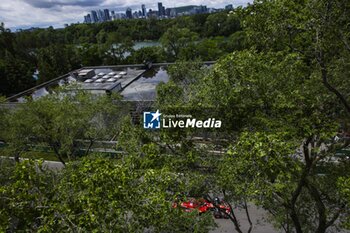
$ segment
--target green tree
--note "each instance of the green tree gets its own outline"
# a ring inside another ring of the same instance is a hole
[[[342,117],[342,112],[338,109],[342,106],[338,101],[318,80],[319,73],[311,69],[300,59],[298,54],[270,53],[260,53],[245,51],[235,53],[218,62],[209,76],[204,79],[198,96],[194,98],[195,102],[200,102],[206,106],[219,106],[226,111],[221,113],[224,124],[231,130],[236,130],[239,134],[238,141],[233,141],[231,150],[220,165],[220,185],[225,191],[226,199],[239,201],[243,204],[250,200],[262,206],[271,213],[273,222],[280,228],[289,233],[293,229],[297,232],[326,232],[327,228],[341,223],[348,214],[346,203],[339,194],[339,190],[333,181],[348,172],[348,159],[342,157],[334,163],[338,149],[348,147],[344,137],[339,142],[334,138],[339,128],[338,119]],[[235,223],[236,229],[240,231],[236,218],[232,216],[231,220]]]
[[[49,171],[42,170],[38,173],[38,169],[42,169],[42,161],[35,163],[31,161],[24,161],[19,164],[15,165],[9,161],[2,159],[0,160],[1,170],[8,172],[3,174],[0,192],[0,217],[1,221],[0,226],[0,230],[4,232],[28,231],[32,231],[36,232],[45,218],[46,217],[40,214],[53,203],[49,203],[54,195],[55,174]]]
[[[228,51],[232,52],[235,51],[239,51],[247,48],[246,36],[244,31],[238,31],[229,36],[229,37],[225,45],[224,46],[227,52]]]
[[[214,61],[220,58],[224,53],[225,52],[221,50],[220,45],[220,44],[224,43],[221,41],[224,39],[220,38],[215,38],[217,39],[205,39],[201,41],[196,45],[196,49],[199,57],[204,61]]]
[[[236,13],[232,12],[233,13],[221,12],[219,13],[212,14],[207,17],[204,27],[205,25],[205,34],[207,37],[216,36],[228,36],[234,33],[235,32],[240,30],[240,22]]]
[[[22,152],[27,150],[34,146],[39,146],[51,149],[63,164],[66,159],[72,160],[80,153],[79,149],[85,149],[85,154],[89,153],[91,148],[96,140],[109,140],[117,134],[119,125],[118,120],[124,113],[119,102],[120,98],[117,95],[96,97],[73,86],[66,90],[48,95],[36,100],[30,100],[16,109],[9,112],[5,118],[6,127],[4,127],[4,139],[13,150],[14,157],[18,158]],[[78,140],[88,140],[87,145],[81,145]]]
[[[115,32],[113,33],[108,34],[106,42],[104,45],[105,51],[105,57],[106,55],[105,62],[107,64],[111,64],[116,65],[118,64],[127,62],[127,59],[133,51],[133,45],[134,45],[131,39],[120,35],[120,34]]]
[[[161,56],[161,54],[162,56],[160,47],[156,46],[152,47],[144,47],[136,50],[131,53],[131,56],[130,60],[131,60],[133,64],[142,64],[148,62],[158,63],[163,61]]]
[[[246,32],[247,38],[251,45],[261,51],[278,51],[285,50],[291,52],[296,52],[311,65],[315,68],[319,70],[319,81],[332,93],[341,101],[345,108],[346,112],[350,112],[349,98],[348,93],[344,88],[349,85],[348,79],[344,79],[343,75],[348,76],[347,70],[348,62],[342,62],[349,57],[349,42],[348,23],[349,19],[348,14],[350,6],[348,1],[338,0],[334,2],[329,0],[315,1],[298,1],[294,2],[286,1],[259,1],[246,9],[246,16],[243,24]]]
[[[34,71],[34,67],[28,62],[24,60],[17,58],[10,54],[4,57],[6,59],[0,59],[0,93],[4,95],[9,96],[17,93],[33,86],[35,83],[33,76]]]
[[[77,50],[77,54],[78,52],[79,56],[81,59],[82,66],[96,66],[101,65],[103,64],[103,60],[99,54],[99,52],[98,45],[94,44],[83,43]]]
[[[185,184],[181,174],[173,172],[166,168],[155,169],[139,167],[135,160],[135,155],[130,155],[122,160],[115,160],[102,158],[98,156],[87,158],[75,163],[70,163],[63,171],[54,173],[43,169],[38,173],[37,168],[42,169],[42,164],[26,161],[19,163],[13,167],[6,165],[10,172],[5,174],[6,180],[0,187],[0,220],[0,231],[19,231],[28,230],[42,232],[64,231],[69,232],[83,231],[98,232],[114,231],[119,232],[142,232],[149,230],[156,232],[207,232],[212,228],[213,220],[210,214],[199,215],[195,212],[188,213],[176,208],[172,208],[172,204],[178,193],[184,190]],[[0,181],[4,180],[2,175]]]
[[[5,56],[7,53],[14,54],[15,48],[14,49],[15,39],[13,33],[11,33],[10,29],[5,28],[5,24],[1,23],[0,28],[0,48],[1,56]]]
[[[157,88],[157,103],[160,108],[180,108],[181,106],[185,108],[187,107],[191,108],[192,100],[193,96],[196,96],[198,89],[194,87],[202,81],[208,73],[209,71],[208,67],[203,66],[203,64],[199,61],[186,61],[180,60],[168,67],[168,72],[170,79],[168,83],[160,84]]]
[[[38,59],[39,81],[40,83],[51,80],[69,72],[80,67],[81,61],[77,54],[77,50],[72,46],[65,45],[65,46],[60,45],[56,44],[57,45],[52,45],[48,47],[40,49],[38,53]]]
[[[170,28],[163,34],[163,35],[160,40],[163,47],[169,59],[174,60],[178,59],[181,55],[181,52],[184,51],[194,45],[194,44],[198,39],[198,34],[190,31],[189,29],[185,28],[181,28],[174,26]]]

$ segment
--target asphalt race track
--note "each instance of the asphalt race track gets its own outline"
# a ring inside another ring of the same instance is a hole
[[[249,211],[250,215],[253,225],[252,231],[250,232],[263,233],[277,233],[280,231],[277,231],[273,228],[271,224],[267,223],[264,219],[264,216],[266,219],[266,211],[259,209],[254,205],[250,203],[249,207]],[[229,219],[214,219],[218,226],[219,227],[214,230],[211,231],[211,233],[228,233],[237,232],[235,229],[233,222]],[[249,226],[249,224],[244,210],[234,210],[237,218],[239,220],[241,227],[242,232],[248,232]]]

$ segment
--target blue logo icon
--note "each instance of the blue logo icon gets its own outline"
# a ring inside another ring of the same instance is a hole
[[[161,125],[160,119],[161,113],[160,114],[158,109],[156,112],[144,112],[144,128],[147,129],[160,129],[160,125]]]

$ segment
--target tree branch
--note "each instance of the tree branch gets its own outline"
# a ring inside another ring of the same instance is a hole
[[[319,65],[320,65],[321,69],[322,81],[325,87],[331,92],[335,94],[340,101],[344,106],[348,114],[350,114],[350,106],[349,104],[343,95],[335,88],[328,82],[328,72],[326,66],[324,62],[322,51],[320,51],[317,56],[317,60]]]

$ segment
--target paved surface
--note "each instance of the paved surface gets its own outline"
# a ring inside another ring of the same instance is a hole
[[[64,166],[61,162],[50,161],[44,161],[43,163],[43,167],[47,169],[54,170],[60,170],[65,167]]]
[[[256,207],[256,206],[252,204],[250,205],[249,206],[249,211],[251,219],[253,224],[253,228],[251,232],[262,233],[276,233],[280,232],[273,228],[271,224],[267,223],[265,219],[264,221],[264,215],[266,219],[266,213],[267,212],[262,209]],[[218,226],[219,227],[212,231],[210,232],[212,233],[220,233],[233,232],[237,232],[232,221],[228,219],[214,219]],[[248,232],[249,226],[249,225],[245,212],[242,210],[236,210],[235,212],[236,216],[240,223],[242,232]]]
[[[249,207],[250,214],[253,224],[252,233],[280,233],[284,231],[279,231],[273,228],[273,226],[267,222],[264,218],[266,219],[267,213],[263,209],[259,208],[252,204]],[[233,233],[237,232],[232,221],[228,219],[214,219],[218,226],[219,227],[209,233],[229,233],[227,232]],[[241,225],[241,229],[243,233],[248,233],[249,225],[244,211],[240,210],[235,211],[236,216],[239,221]],[[338,229],[333,228],[335,227],[331,227],[326,230],[330,233],[333,232],[346,233],[350,233],[350,230]]]

